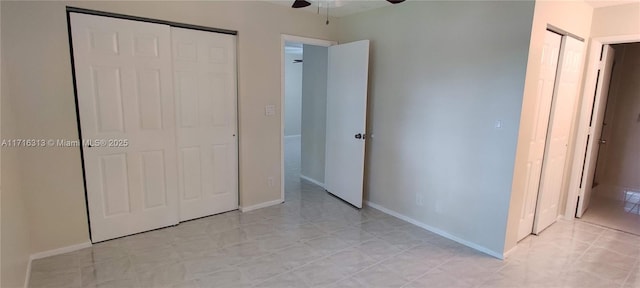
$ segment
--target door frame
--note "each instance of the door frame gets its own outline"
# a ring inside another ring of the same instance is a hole
[[[281,62],[281,84],[280,88],[281,92],[280,103],[280,144],[280,170],[281,178],[280,176],[281,196],[280,201],[284,203],[285,197],[285,151],[284,147],[285,125],[285,46],[286,42],[293,42],[324,47],[328,47],[339,44],[337,41],[297,36],[285,34],[281,34],[281,43],[280,48]]]
[[[589,47],[583,86],[581,101],[578,108],[580,112],[577,120],[578,124],[573,149],[573,161],[571,167],[571,173],[570,184],[564,214],[564,218],[568,220],[575,219],[576,211],[578,204],[580,189],[579,187],[582,176],[583,164],[586,158],[584,143],[586,142],[589,131],[589,121],[593,104],[596,99],[594,93],[597,83],[599,65],[601,61],[601,52],[604,45],[622,44],[636,42],[640,42],[640,34],[627,34],[623,35],[592,38]]]

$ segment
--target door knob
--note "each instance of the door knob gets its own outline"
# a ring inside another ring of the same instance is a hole
[[[606,144],[607,141],[604,139],[600,139],[599,142],[601,144]]]
[[[362,139],[363,137],[364,136],[360,133],[359,133],[355,135],[355,138],[358,139]]]

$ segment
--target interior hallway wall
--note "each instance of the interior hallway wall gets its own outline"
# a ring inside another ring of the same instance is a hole
[[[301,134],[301,130],[302,94],[302,63],[294,63],[294,60],[303,60],[302,48],[299,52],[289,52],[285,53],[285,119],[284,136],[295,136]]]
[[[534,6],[534,2],[522,1],[497,2],[473,1],[408,1],[400,4],[338,19],[341,43],[365,39],[371,39],[369,102],[369,116],[372,138],[368,143],[367,200],[421,222],[435,230],[500,258],[503,252],[521,107]],[[496,128],[496,121],[501,121],[501,128]],[[417,204],[419,198],[423,204]]]
[[[52,1],[1,1],[3,61],[7,68],[3,71],[2,90],[6,87],[12,92],[8,95],[15,104],[12,109],[16,115],[15,128],[23,138],[78,140],[78,134],[72,81],[65,6],[70,6],[239,31],[238,42],[238,61],[240,205],[246,207],[280,199],[281,187],[280,179],[281,111],[277,110],[275,116],[267,117],[264,110],[266,105],[281,106],[281,34],[298,35],[323,39],[330,39],[335,25],[325,26],[323,17],[312,13],[302,13],[288,7],[257,1],[130,1],[80,1],[74,2]],[[55,249],[89,241],[88,226],[79,149],[73,148],[39,148],[25,149],[20,158],[22,173],[19,196],[24,198],[25,208],[22,212],[28,215],[31,251],[35,253]],[[268,186],[267,177],[277,179],[273,186]],[[20,201],[5,203],[19,208]],[[10,193],[3,188],[3,193]]]
[[[610,86],[609,102],[607,106],[606,133],[603,137],[608,142],[601,147],[598,164],[599,184],[597,191],[599,195],[624,200],[623,190],[640,191],[640,81],[640,43],[615,45],[616,53],[614,71]]]
[[[303,45],[304,56],[302,84],[303,82],[302,95],[302,123],[301,156],[301,175],[314,180],[319,183],[324,183],[325,155],[326,109],[327,77],[328,53],[328,48],[319,46],[309,45]]]

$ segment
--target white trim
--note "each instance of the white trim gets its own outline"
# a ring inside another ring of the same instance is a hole
[[[35,260],[57,255],[68,253],[91,247],[92,243],[89,241],[81,243],[72,245],[59,248],[31,254],[29,258],[27,269],[25,277],[24,287],[27,288],[29,287],[29,283],[31,272],[32,264],[33,260]]]
[[[31,273],[32,259],[29,259],[27,267],[25,279],[24,284],[24,288],[29,288],[30,277]]]
[[[414,219],[407,216],[386,208],[378,204],[368,201],[364,201],[366,205],[370,207],[395,217],[405,221],[441,236],[489,255],[499,259],[504,260],[505,258],[505,253],[499,253],[480,245],[460,238],[440,229],[431,226]],[[508,252],[510,253],[513,248]]]
[[[300,178],[310,182],[319,186],[323,188],[325,188],[325,185],[319,181],[304,175],[300,174],[299,176]]]
[[[281,53],[280,51],[281,59],[281,84],[280,88],[281,92],[280,103],[280,126],[281,130],[280,137],[280,152],[281,160],[280,166],[281,177],[280,181],[281,189],[281,197],[280,201],[284,203],[285,187],[285,175],[284,152],[284,136],[285,117],[284,113],[285,93],[285,42],[292,42],[327,47],[332,46],[337,44],[337,41],[310,38],[285,34],[281,34]]]
[[[239,209],[242,213],[247,212],[254,210],[263,208],[280,204],[284,202],[284,201],[280,199],[276,199],[278,200],[269,201],[250,206],[246,207],[245,207],[240,206]]]
[[[503,253],[503,258],[502,258],[503,260],[508,258],[511,254],[517,250],[518,245],[517,245],[513,247],[507,251]]]
[[[626,34],[624,35],[611,36],[601,37],[597,37],[592,39],[593,42],[599,42],[603,44],[622,44],[626,43],[639,42],[640,40],[640,34]]]
[[[582,96],[579,103],[579,114],[577,130],[574,143],[573,162],[571,169],[570,184],[564,213],[564,218],[568,220],[572,220],[576,218],[575,216],[580,192],[579,186],[582,172],[582,166],[585,159],[584,154],[584,150],[589,127],[588,126],[591,114],[591,110],[594,99],[594,92],[596,87],[597,73],[600,63],[600,53],[603,45],[636,42],[640,42],[640,34],[630,34],[624,35],[592,38],[589,50],[586,66],[586,72],[583,83]]]
[[[287,135],[282,138],[285,138],[289,139],[292,138],[301,138],[301,134],[296,134],[298,135]]]
[[[30,259],[33,260],[44,258],[48,257],[62,254],[72,252],[86,248],[88,248],[92,246],[91,242],[87,241],[87,242],[77,244],[59,248],[51,250],[31,254]]]

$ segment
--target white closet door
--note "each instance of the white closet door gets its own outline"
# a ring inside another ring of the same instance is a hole
[[[550,31],[546,31],[544,44],[541,59],[541,69],[539,73],[537,100],[534,109],[534,126],[529,141],[529,151],[527,165],[527,177],[526,181],[524,205],[519,223],[518,239],[522,239],[532,233],[541,174],[550,112],[554,89],[558,59],[561,42],[561,36]]]
[[[540,181],[540,185],[536,215],[533,233],[537,234],[555,222],[558,215],[558,207],[564,179],[569,138],[575,112],[576,101],[579,95],[579,81],[582,71],[584,43],[571,37],[565,36],[556,83],[556,92],[553,100],[552,111],[545,152],[542,176]]]
[[[96,242],[171,225],[178,223],[177,184],[177,163],[175,149],[175,124],[171,72],[171,43],[169,26],[75,13],[71,13],[71,22],[78,103],[80,116],[82,137],[86,140],[99,139],[106,141],[83,147],[92,241]]]
[[[177,140],[179,176],[180,220],[183,221],[236,209],[238,208],[238,168],[237,135],[236,55],[235,36],[231,35],[178,28],[171,28],[173,44],[173,60],[177,131]]]

